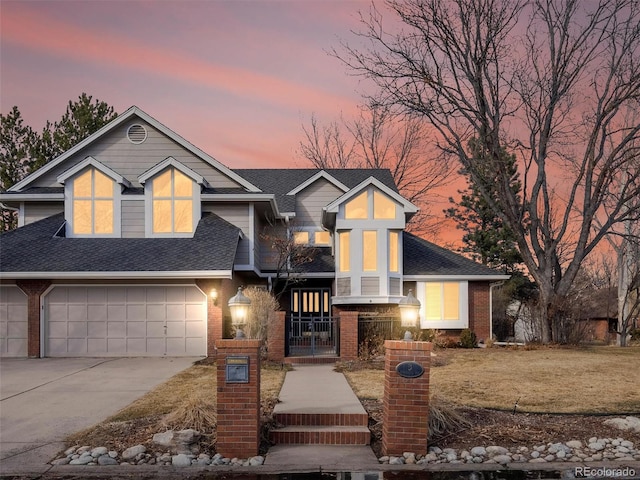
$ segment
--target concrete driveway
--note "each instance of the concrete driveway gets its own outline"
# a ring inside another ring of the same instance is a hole
[[[22,471],[45,471],[51,466],[46,463],[64,447],[62,441],[65,436],[98,423],[126,406],[159,384],[192,365],[198,358],[139,358],[69,358],[15,359],[5,358],[0,360],[0,474],[15,473]]]

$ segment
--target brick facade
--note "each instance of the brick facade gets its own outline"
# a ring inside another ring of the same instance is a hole
[[[27,309],[28,333],[28,356],[34,358],[40,357],[40,348],[41,344],[40,331],[41,296],[47,289],[51,285],[51,281],[47,280],[20,280],[15,283],[28,297]]]
[[[269,319],[267,329],[267,360],[275,362],[283,362],[285,355],[285,328],[286,312],[282,311],[273,312]]]
[[[401,455],[405,452],[412,452],[422,455],[427,453],[428,422],[429,414],[429,387],[431,343],[423,342],[389,340],[385,342],[385,367],[383,409],[382,450],[385,455]],[[424,372],[419,378],[407,378],[400,376],[396,370],[397,365],[406,361],[416,362],[424,368]]]
[[[261,340],[218,340],[217,345],[217,434],[216,451],[229,458],[247,458],[258,454],[260,441],[260,354]],[[249,383],[226,383],[226,360],[229,355],[245,355],[249,357]]]
[[[490,295],[490,286],[489,282],[469,282],[468,286],[469,304],[469,327],[476,335],[479,342],[490,339],[491,300]]]
[[[339,313],[340,335],[340,358],[344,361],[354,360],[358,358],[358,317],[359,313],[356,311],[342,311]]]

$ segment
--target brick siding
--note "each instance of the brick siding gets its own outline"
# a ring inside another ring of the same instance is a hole
[[[27,319],[28,321],[28,356],[34,358],[40,357],[41,340],[40,331],[41,296],[52,283],[48,280],[20,280],[15,283],[28,297]]]

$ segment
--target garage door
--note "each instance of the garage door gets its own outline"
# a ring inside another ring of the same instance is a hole
[[[206,297],[196,286],[98,286],[94,287],[56,286],[45,296],[45,355],[55,357],[68,356],[206,356]]]
[[[27,357],[27,337],[28,333],[27,326],[27,297],[17,286],[0,286],[0,357]]]

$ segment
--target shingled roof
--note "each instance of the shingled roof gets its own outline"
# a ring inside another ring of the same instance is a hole
[[[406,232],[403,235],[403,257],[404,275],[426,276],[431,275],[490,276],[502,276],[502,273],[485,266],[414,235]]]
[[[41,272],[54,273],[89,272],[201,272],[205,276],[210,272],[231,272],[240,235],[240,229],[213,214],[206,215],[200,220],[193,238],[65,238],[58,232],[64,232],[64,214],[58,214],[1,235],[0,264],[3,277],[10,278],[12,273]]]

